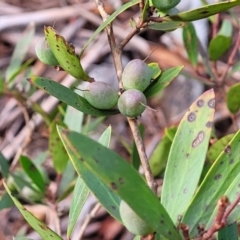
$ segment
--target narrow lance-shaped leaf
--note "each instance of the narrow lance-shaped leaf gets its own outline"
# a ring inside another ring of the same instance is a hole
[[[165,17],[164,20],[168,21],[172,20],[173,21],[180,21],[187,22],[194,21],[200,19],[206,18],[208,17],[227,10],[236,6],[240,5],[240,0],[230,0],[228,1],[217,3],[206,5],[204,6],[193,10],[182,12],[178,14],[170,16]]]
[[[100,110],[95,108],[88,103],[86,99],[75,93],[75,92],[68,88],[52,80],[44,78],[38,77],[33,77],[27,80],[29,80],[29,81],[41,89],[45,91],[51,95],[55,97],[66,104],[71,106],[84,113],[95,116],[104,116],[113,115],[119,113],[119,111],[115,109],[111,110]]]
[[[73,148],[68,146],[69,141],[63,139],[61,132],[65,130],[58,128],[59,134],[62,140],[74,167],[79,176],[83,179],[86,184],[91,191],[96,197],[99,201],[112,216],[120,222],[121,222],[121,218],[119,213],[120,197],[109,189],[105,184],[101,182],[99,178],[91,171],[80,161],[79,160],[79,155],[76,150],[76,149]],[[78,141],[78,139],[75,140]]]
[[[184,45],[188,55],[188,57],[193,66],[195,66],[197,65],[198,55],[198,41],[195,29],[193,24],[191,23],[187,23],[183,28],[183,39]]]
[[[81,177],[78,177],[74,190],[72,203],[71,203],[69,215],[69,222],[68,226],[67,233],[68,238],[70,238],[72,231],[76,223],[78,217],[85,203],[90,192],[89,189],[86,184]],[[107,147],[109,147],[111,136],[111,127],[108,127],[103,133],[100,137],[99,140],[100,143]]]
[[[179,66],[175,67],[168,69],[161,73],[161,75],[155,80],[150,84],[144,92],[145,96],[148,98],[152,97],[162,90],[163,89],[170,84],[170,83],[180,72],[183,67],[184,66]]]
[[[149,188],[136,170],[127,162],[114,152],[91,139],[81,134],[75,132],[71,132],[67,130],[60,130],[59,132],[67,150],[77,170],[81,172],[83,167],[99,179],[100,183],[104,185],[108,188],[110,193],[120,196],[133,210],[138,215],[148,223],[157,232],[169,238],[177,240],[182,239],[166,211],[160,203],[158,199]],[[119,211],[114,206],[111,211]]]
[[[166,169],[162,191],[161,200],[162,203],[170,215],[174,223],[177,224],[179,217],[185,213],[198,184],[205,160],[210,136],[214,113],[215,102],[213,89],[210,89],[203,94],[192,104],[190,108],[184,116],[178,128],[172,144]]]
[[[194,197],[189,207],[182,220],[182,222],[188,225],[191,236],[196,236],[198,233],[198,225],[203,224],[206,226],[210,226],[213,220],[216,213],[214,212],[217,207],[217,202],[219,198],[226,194],[232,202],[236,198],[236,194],[239,190],[240,176],[239,174],[240,170],[239,156],[239,152],[240,130],[231,141],[225,148],[209,170],[207,174]],[[198,214],[196,214],[196,209],[198,209]]]
[[[213,38],[211,40],[208,49],[209,58],[214,61],[216,61],[230,48],[232,41],[232,26],[230,21],[226,20],[224,20],[221,28],[217,35]]]
[[[54,55],[58,61],[60,65],[64,70],[77,79],[87,81],[91,80],[90,79],[90,78],[87,74],[83,69],[77,56],[75,53],[75,51],[74,47],[67,43],[63,36],[59,35],[55,31],[52,27],[44,27],[44,30],[45,36],[50,47]]]
[[[13,196],[5,182],[3,182],[3,184],[6,190],[16,206],[21,213],[22,215],[32,228],[41,236],[43,240],[61,240],[63,239],[52,230],[44,223],[39,220],[30,212]]]
[[[45,192],[45,181],[42,174],[40,172],[36,166],[33,161],[31,161],[28,157],[24,156],[22,156],[21,155],[20,160],[21,165],[25,172],[32,181],[32,182],[36,184],[36,185],[39,189],[41,192]]]
[[[14,78],[16,71],[17,73],[20,67],[21,69],[21,65],[26,55],[33,37],[35,32],[35,27],[32,23],[31,25],[30,23],[24,32],[23,36],[18,42],[11,57],[10,63],[7,69],[6,74],[6,78],[7,82],[9,82],[13,80],[13,76]]]

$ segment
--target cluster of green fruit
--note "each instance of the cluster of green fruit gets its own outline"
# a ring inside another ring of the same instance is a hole
[[[136,117],[141,115],[145,109],[147,103],[146,98],[143,92],[150,84],[152,74],[151,70],[146,63],[139,59],[136,59],[129,62],[125,68],[122,75],[122,83],[125,90],[119,97],[118,95],[118,91],[108,84],[104,82],[95,81],[89,84],[87,91],[85,91],[85,97],[88,102],[94,107],[102,110],[114,108],[117,105],[120,112],[124,115],[131,118]],[[37,57],[44,63],[48,65],[59,65],[58,62],[45,39],[37,44],[35,49]]]
[[[149,86],[151,79],[152,74],[150,69],[146,63],[139,59],[136,59],[129,62],[125,68],[122,75],[122,83],[125,90],[118,98],[118,92],[112,87],[108,84],[103,82],[93,82],[89,84],[88,89],[85,93],[85,97],[90,104],[95,107],[99,109],[111,109],[117,105],[120,112],[124,115],[128,117],[136,117],[142,114],[146,107],[146,98],[142,92]]]

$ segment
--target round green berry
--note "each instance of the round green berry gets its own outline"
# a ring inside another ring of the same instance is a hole
[[[124,115],[131,118],[139,116],[143,113],[144,109],[145,111],[147,101],[145,95],[140,91],[136,89],[130,89],[126,91],[119,97],[118,104],[119,111]]]
[[[128,230],[132,233],[136,235],[145,236],[154,232],[152,228],[143,220],[135,213],[125,201],[122,201],[121,200],[119,209],[121,218],[123,223]]]
[[[123,86],[126,90],[131,89],[137,89],[141,91],[143,91],[149,86],[151,79],[152,73],[150,69],[146,63],[139,59],[136,59],[129,62],[124,69],[122,75],[122,80]]]
[[[89,84],[87,91],[83,92],[85,93],[84,95],[86,99],[93,107],[104,110],[105,109],[110,109],[117,105],[118,97],[118,93],[116,89],[115,89],[110,85],[104,82],[93,82]]]
[[[40,61],[47,65],[51,65],[55,66],[59,65],[59,64],[57,60],[49,46],[48,43],[45,38],[42,39],[36,44],[35,49],[36,54]]]

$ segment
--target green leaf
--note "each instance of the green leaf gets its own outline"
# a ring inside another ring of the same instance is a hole
[[[9,171],[9,164],[8,160],[4,157],[2,153],[0,151],[0,167],[1,173],[5,179],[8,177]]]
[[[45,192],[45,181],[42,175],[36,166],[33,161],[32,161],[26,156],[20,156],[20,163],[22,167],[27,175],[32,181],[39,189],[41,192]]]
[[[193,66],[196,66],[198,61],[198,40],[194,26],[192,23],[187,23],[183,28],[183,39],[184,45],[188,55],[188,58]]]
[[[67,106],[66,112],[64,118],[64,122],[68,127],[69,129],[77,132],[81,132],[83,120],[84,115],[83,112],[79,111],[78,111],[74,108],[70,106]]]
[[[33,37],[35,32],[35,27],[33,24],[29,24],[25,31],[24,30],[23,36],[18,42],[11,57],[10,63],[6,71],[6,81],[9,82],[16,76],[16,72],[19,72],[19,68],[21,68],[21,65],[26,55]]]
[[[149,87],[144,91],[145,96],[148,98],[152,97],[167,86],[168,86],[171,81],[179,74],[183,67],[184,66],[178,66],[166,70],[155,80],[151,83]]]
[[[191,106],[182,119],[175,136],[170,151],[165,174],[161,197],[161,202],[168,212],[175,224],[177,224],[179,216],[182,216],[185,212],[197,187],[206,157],[214,114],[215,102],[213,89],[210,89],[200,96]]]
[[[227,94],[227,105],[230,112],[233,113],[233,114],[238,112],[240,108],[240,83],[235,83],[237,84],[232,85],[228,91]]]
[[[109,110],[100,110],[93,107],[88,103],[86,99],[80,96],[73,91],[66,87],[52,80],[44,78],[38,77],[33,77],[27,80],[31,81],[30,82],[51,95],[55,97],[61,101],[69,105],[86,114],[92,115],[95,116],[104,116],[113,115],[119,113],[119,111],[115,109]]]
[[[82,49],[81,54],[80,52],[80,57],[82,56],[85,50],[88,46],[99,33],[107,26],[120,14],[129,8],[139,3],[139,0],[133,0],[126,3],[120,7],[110,16],[100,25],[89,39]]]
[[[172,146],[172,141],[166,134],[167,131],[171,131],[176,132],[177,127],[172,127],[168,129],[165,129],[165,134],[160,141],[149,159],[150,166],[153,176],[157,176],[165,169],[167,162],[170,150],[171,144]],[[174,134],[175,136],[175,133]]]
[[[13,206],[14,206],[14,204],[8,193],[3,193],[0,197],[0,210],[7,208],[9,208]]]
[[[236,222],[232,224],[226,227],[225,227],[219,231],[217,236],[217,240],[236,240],[240,239],[238,237],[238,229],[237,224]]]
[[[227,1],[213,4],[206,5],[204,6],[193,10],[182,12],[178,14],[170,16],[165,17],[164,20],[168,21],[172,20],[173,21],[180,21],[187,22],[194,21],[200,19],[206,18],[208,17],[227,10],[236,6],[240,5],[240,0],[231,0]]]
[[[151,79],[156,79],[161,74],[161,70],[157,62],[152,62],[154,63],[149,63],[148,66],[151,70],[152,71],[152,75]]]
[[[80,177],[78,177],[75,185],[72,199],[69,212],[69,220],[68,224],[67,235],[69,239],[71,235],[78,218],[81,211],[86,201],[89,194],[89,190],[85,183],[84,182]]]
[[[167,32],[175,30],[178,28],[182,27],[186,24],[184,22],[178,21],[165,21],[167,22],[157,23],[150,23],[147,27],[150,29],[154,30]]]
[[[62,238],[53,231],[44,223],[39,220],[23,206],[21,204],[11,193],[4,181],[3,184],[6,190],[16,206],[21,213],[22,215],[32,228],[41,236],[43,240],[62,240]]]
[[[74,47],[67,43],[65,39],[61,35],[57,34],[53,28],[51,27],[44,27],[44,33],[50,47],[52,51],[59,63],[62,68],[71,75],[77,79],[85,81],[89,81],[91,79],[83,69],[77,56],[75,53],[75,51]]]
[[[229,143],[232,138],[233,138],[234,134],[231,134],[227,135],[216,141],[209,149],[207,155],[207,159],[211,162],[209,163],[214,163],[214,162],[223,150],[228,143]]]
[[[216,61],[230,48],[232,41],[232,26],[229,20],[224,20],[222,27],[219,32],[215,37],[211,39],[208,49],[208,53],[211,60]]]
[[[67,153],[60,138],[58,134],[57,127],[55,126],[59,125],[63,125],[64,124],[60,121],[54,121],[51,125],[50,130],[49,143],[49,147],[50,155],[51,155],[54,167],[58,174],[62,173],[65,169],[69,158]]]
[[[62,138],[61,131],[64,131],[59,128],[58,131],[59,129],[60,136],[64,144],[66,149],[78,175],[82,178],[91,191],[110,214],[116,219],[121,222],[121,220],[119,212],[120,198],[114,192],[110,191],[108,187],[100,181],[98,177],[94,174],[83,164],[79,160],[78,155],[75,154],[75,150],[68,146],[68,142],[67,142]]]
[[[108,197],[106,197],[105,201],[109,201],[114,196],[119,196],[143,219],[154,229],[163,235],[168,237],[171,235],[172,239],[178,240],[182,239],[167,213],[160,203],[158,199],[149,188],[136,170],[127,162],[114,152],[91,139],[81,134],[74,132],[59,129],[60,135],[71,158],[76,169],[88,185],[92,182],[93,179],[86,181],[82,173],[84,169],[96,179],[97,177],[98,181],[95,187],[94,193],[102,186],[106,186],[106,191],[112,194]],[[108,211],[119,213],[119,206],[120,198],[118,197],[117,205],[110,205],[105,202],[102,202],[105,208],[107,207]],[[112,214],[115,218],[116,214]]]
[[[196,236],[198,233],[198,225],[203,224],[208,228],[212,223],[216,214],[217,206],[217,202],[224,194],[228,197],[230,201],[233,201],[236,197],[239,190],[240,176],[239,147],[240,135],[240,131],[239,131],[221,153],[208,172],[206,176],[201,184],[190,205],[182,220],[186,224],[189,226],[189,231],[191,236]],[[239,216],[239,206],[235,209],[238,210],[238,218]],[[233,217],[230,222],[228,218],[229,225],[234,219]],[[197,208],[198,214],[195,213]],[[231,219],[231,213],[230,216]]]

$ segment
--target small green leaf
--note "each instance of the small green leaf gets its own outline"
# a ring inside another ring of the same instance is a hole
[[[165,17],[164,20],[168,21],[172,20],[173,21],[179,21],[188,22],[197,20],[205,18],[227,10],[236,6],[240,5],[240,0],[230,0],[228,1],[217,3],[206,5],[204,6],[193,10],[182,12],[178,14],[170,16]]]
[[[69,45],[63,37],[55,32],[55,30],[51,27],[44,27],[44,33],[50,47],[52,51],[59,63],[62,68],[71,75],[77,79],[85,81],[89,81],[91,79],[83,69],[77,56],[75,53],[75,50],[73,46]]]
[[[148,25],[147,27],[150,29],[154,30],[167,32],[175,30],[178,28],[180,28],[184,26],[185,24],[184,22],[178,21],[165,21],[167,22],[157,23],[153,23]]]
[[[193,66],[196,66],[198,61],[198,40],[194,26],[192,23],[187,23],[183,28],[183,39],[184,45],[188,55],[188,59],[189,59]]]
[[[42,175],[36,166],[33,161],[31,161],[28,157],[24,156],[20,156],[20,163],[25,172],[35,185],[38,187],[41,192],[45,192],[45,184],[46,184]]]
[[[238,227],[236,222],[230,225],[225,227],[219,231],[217,236],[217,240],[236,240],[240,239],[238,237]]]
[[[54,121],[51,125],[50,130],[49,143],[49,147],[50,155],[51,155],[54,167],[54,168],[59,174],[63,172],[65,169],[69,158],[67,153],[58,134],[56,125],[63,125],[63,123],[59,121]]]
[[[211,60],[216,61],[230,48],[232,41],[232,26],[229,20],[224,20],[222,27],[219,32],[215,37],[211,39],[208,49],[208,53]]]
[[[235,83],[237,84],[232,85],[228,91],[227,94],[227,105],[230,112],[233,113],[233,114],[238,112],[240,108],[240,83]]]
[[[119,113],[119,111],[115,109],[109,110],[100,110],[93,107],[86,101],[86,99],[80,96],[73,91],[66,87],[52,80],[44,78],[38,77],[33,77],[27,80],[31,81],[30,82],[51,95],[55,97],[66,104],[71,106],[84,113],[95,116],[104,116],[113,115]]]
[[[84,182],[80,177],[78,177],[75,185],[72,199],[69,212],[69,220],[68,224],[67,235],[69,239],[71,235],[78,218],[81,211],[86,201],[89,194],[89,190],[85,183]]]
[[[152,62],[154,63],[149,63],[148,65],[152,72],[152,76],[151,79],[156,79],[161,74],[161,70],[157,62]]]
[[[230,142],[221,153],[208,172],[206,176],[201,184],[190,205],[182,220],[182,222],[188,225],[189,227],[190,236],[193,237],[198,234],[198,224],[204,224],[208,228],[213,222],[216,215],[217,207],[217,201],[224,195],[229,198],[230,202],[234,201],[239,191],[240,176],[239,147],[240,135],[240,131],[238,131]],[[239,218],[239,210],[240,206],[237,206],[233,213],[231,213],[228,219],[228,223],[230,224],[235,221]],[[198,214],[196,214],[196,209],[198,209]]]
[[[171,145],[172,145],[172,140],[165,134],[162,138],[149,159],[150,165],[150,167],[152,171],[153,176],[157,176],[165,169],[167,162]],[[176,131],[176,127],[173,127],[167,130],[166,128],[165,132],[168,131]]]
[[[85,181],[87,183],[82,174],[82,170],[85,169],[94,176],[98,178],[98,189],[101,185],[106,187],[111,195],[120,196],[133,210],[138,215],[147,222],[148,222],[151,227],[161,234],[168,237],[171,236],[172,239],[177,240],[182,239],[167,213],[160,203],[158,199],[149,188],[136,170],[127,162],[114,152],[91,139],[81,134],[74,132],[59,129],[60,135],[71,158],[76,169]],[[120,199],[119,197],[118,200],[117,205],[107,205],[107,209],[114,213],[118,212]],[[104,205],[106,209],[106,202],[102,202]],[[96,193],[96,187],[94,192]],[[132,196],[138,196],[136,198]]]
[[[216,141],[209,149],[207,155],[207,159],[211,162],[209,163],[214,163],[214,162],[220,154],[224,149],[226,145],[230,142],[234,135],[235,134],[231,134],[227,135]]]
[[[100,32],[106,28],[119,14],[123,12],[127,9],[139,3],[139,0],[131,0],[133,1],[129,1],[117,9],[112,15],[108,17],[106,21],[105,21],[100,25],[89,39],[82,49],[81,54],[80,52],[80,57],[82,56],[84,52],[87,47]]]
[[[65,131],[61,128],[58,128],[59,134],[62,140],[76,171],[78,174],[84,181],[91,191],[96,197],[99,201],[112,216],[120,222],[121,222],[121,218],[119,212],[119,207],[121,199],[114,192],[110,191],[108,187],[100,181],[100,179],[93,173],[80,161],[79,160],[79,156],[75,149],[74,149],[69,145],[69,141],[64,139],[63,140],[62,132]]]
[[[76,109],[70,106],[67,106],[66,112],[64,118],[64,122],[70,130],[77,131],[77,132],[81,132],[83,120],[84,115],[83,112],[79,111]]]
[[[32,228],[41,236],[43,240],[62,240],[62,238],[53,231],[44,223],[39,220],[23,206],[21,204],[11,193],[4,181],[3,184],[6,190],[16,206],[21,213],[22,215]]]
[[[0,210],[7,208],[9,208],[13,206],[14,206],[14,204],[8,193],[3,193],[0,197]]]
[[[167,86],[168,86],[171,81],[179,74],[183,67],[184,66],[179,66],[175,67],[168,69],[161,73],[161,74],[157,79],[153,81],[150,85],[144,92],[145,96],[148,98],[152,97]]]
[[[33,37],[35,32],[35,27],[33,24],[29,24],[25,31],[24,30],[23,36],[18,42],[11,57],[10,63],[7,69],[6,74],[6,81],[9,82],[13,80],[16,75],[16,72],[19,72],[19,68],[21,68],[21,65],[26,55]]]
[[[191,106],[184,116],[180,123],[172,144],[164,177],[164,182],[162,187],[161,202],[168,212],[175,224],[177,224],[179,216],[182,216],[185,212],[196,190],[201,174],[205,160],[212,128],[212,124],[214,115],[215,107],[214,90],[210,89],[200,96]]]
[[[2,153],[0,151],[0,169],[1,173],[5,179],[8,177],[9,171],[9,164],[8,160],[4,157]]]

